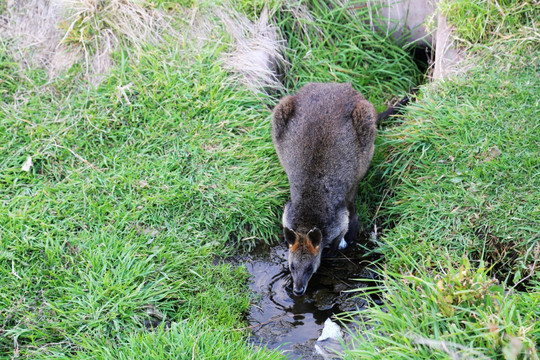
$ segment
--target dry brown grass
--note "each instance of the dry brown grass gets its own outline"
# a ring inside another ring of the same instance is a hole
[[[59,2],[51,0],[34,0],[22,1],[8,0],[5,12],[1,15],[3,28],[0,34],[0,39],[11,41],[15,57],[24,67],[35,66],[47,68],[51,76],[55,75],[61,70],[73,64],[79,56],[78,52],[69,50],[61,44],[62,33],[57,25],[62,17],[63,8]]]
[[[0,32],[0,40],[9,40],[16,59],[25,67],[41,67],[46,69],[51,79],[78,62],[83,64],[86,77],[95,85],[101,82],[113,64],[112,53],[120,47],[129,52],[131,57],[136,59],[146,44],[160,45],[199,51],[208,40],[222,43],[231,49],[224,54],[224,66],[238,76],[239,81],[254,91],[278,91],[284,89],[278,77],[278,69],[286,64],[282,51],[284,43],[276,26],[271,24],[269,13],[265,8],[258,20],[253,21],[231,7],[220,6],[196,7],[189,9],[177,8],[175,13],[166,13],[149,4],[146,0],[34,0],[22,1],[8,0],[6,10],[0,22],[5,31]]]
[[[165,41],[164,35],[179,36],[173,25],[173,19],[161,11],[147,5],[144,1],[124,0],[39,0],[17,1],[7,1],[7,9],[3,17],[5,30],[0,34],[0,38],[11,41],[13,50],[17,54],[16,58],[25,66],[37,66],[46,68],[51,78],[57,75],[79,61],[84,62],[87,77],[95,84],[100,82],[113,64],[111,54],[122,43],[126,43],[125,49],[131,49],[132,54],[137,55],[144,44],[155,44]]]
[[[284,54],[285,43],[280,36],[278,28],[270,22],[268,11],[266,7],[257,21],[253,21],[236,11],[219,9],[217,13],[227,32],[233,40],[233,50],[225,55],[225,66],[234,73],[241,75],[240,80],[247,87],[256,92],[260,91],[273,93],[283,91],[284,87],[279,78],[279,71],[287,64]]]

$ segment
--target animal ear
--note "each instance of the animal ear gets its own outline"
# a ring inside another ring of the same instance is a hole
[[[286,227],[284,227],[284,236],[288,244],[292,246],[293,245],[294,245],[298,238],[298,235],[292,230]]]
[[[313,246],[316,247],[320,246],[322,239],[322,235],[321,231],[317,228],[313,228],[313,229],[309,231],[307,235]]]
[[[295,106],[294,102],[294,96],[286,96],[280,100],[274,109],[272,113],[272,128],[273,134],[275,138],[280,138],[283,134],[288,124],[289,119],[291,118],[294,113]]]
[[[375,136],[377,116],[377,113],[373,105],[368,101],[364,99],[359,99],[355,104],[351,115],[353,126],[356,132],[357,137],[360,144],[364,144],[367,140]]]

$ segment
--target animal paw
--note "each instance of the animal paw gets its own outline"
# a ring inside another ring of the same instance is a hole
[[[344,238],[342,238],[338,247],[339,250],[342,250],[346,248],[347,247],[347,243]]]

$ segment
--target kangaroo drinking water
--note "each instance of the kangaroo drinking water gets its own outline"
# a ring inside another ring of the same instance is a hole
[[[324,83],[310,83],[301,88],[296,95],[284,97],[272,111],[272,139],[281,164],[284,168],[290,184],[290,201],[285,205],[283,219],[284,236],[288,244],[289,252],[288,257],[289,267],[293,280],[293,293],[298,296],[303,295],[312,276],[319,267],[323,248],[329,248],[330,254],[355,240],[359,226],[355,203],[357,186],[365,174],[373,156],[377,117],[377,113],[374,106],[348,84]]]

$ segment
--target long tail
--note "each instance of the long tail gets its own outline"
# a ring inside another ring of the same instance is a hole
[[[411,95],[414,95],[418,90],[417,86],[411,90],[410,94],[407,95],[399,101],[393,105],[389,107],[384,111],[382,113],[378,114],[377,121],[377,125],[378,125],[384,120],[385,120],[391,116],[397,114],[402,111],[403,107],[409,103]]]

